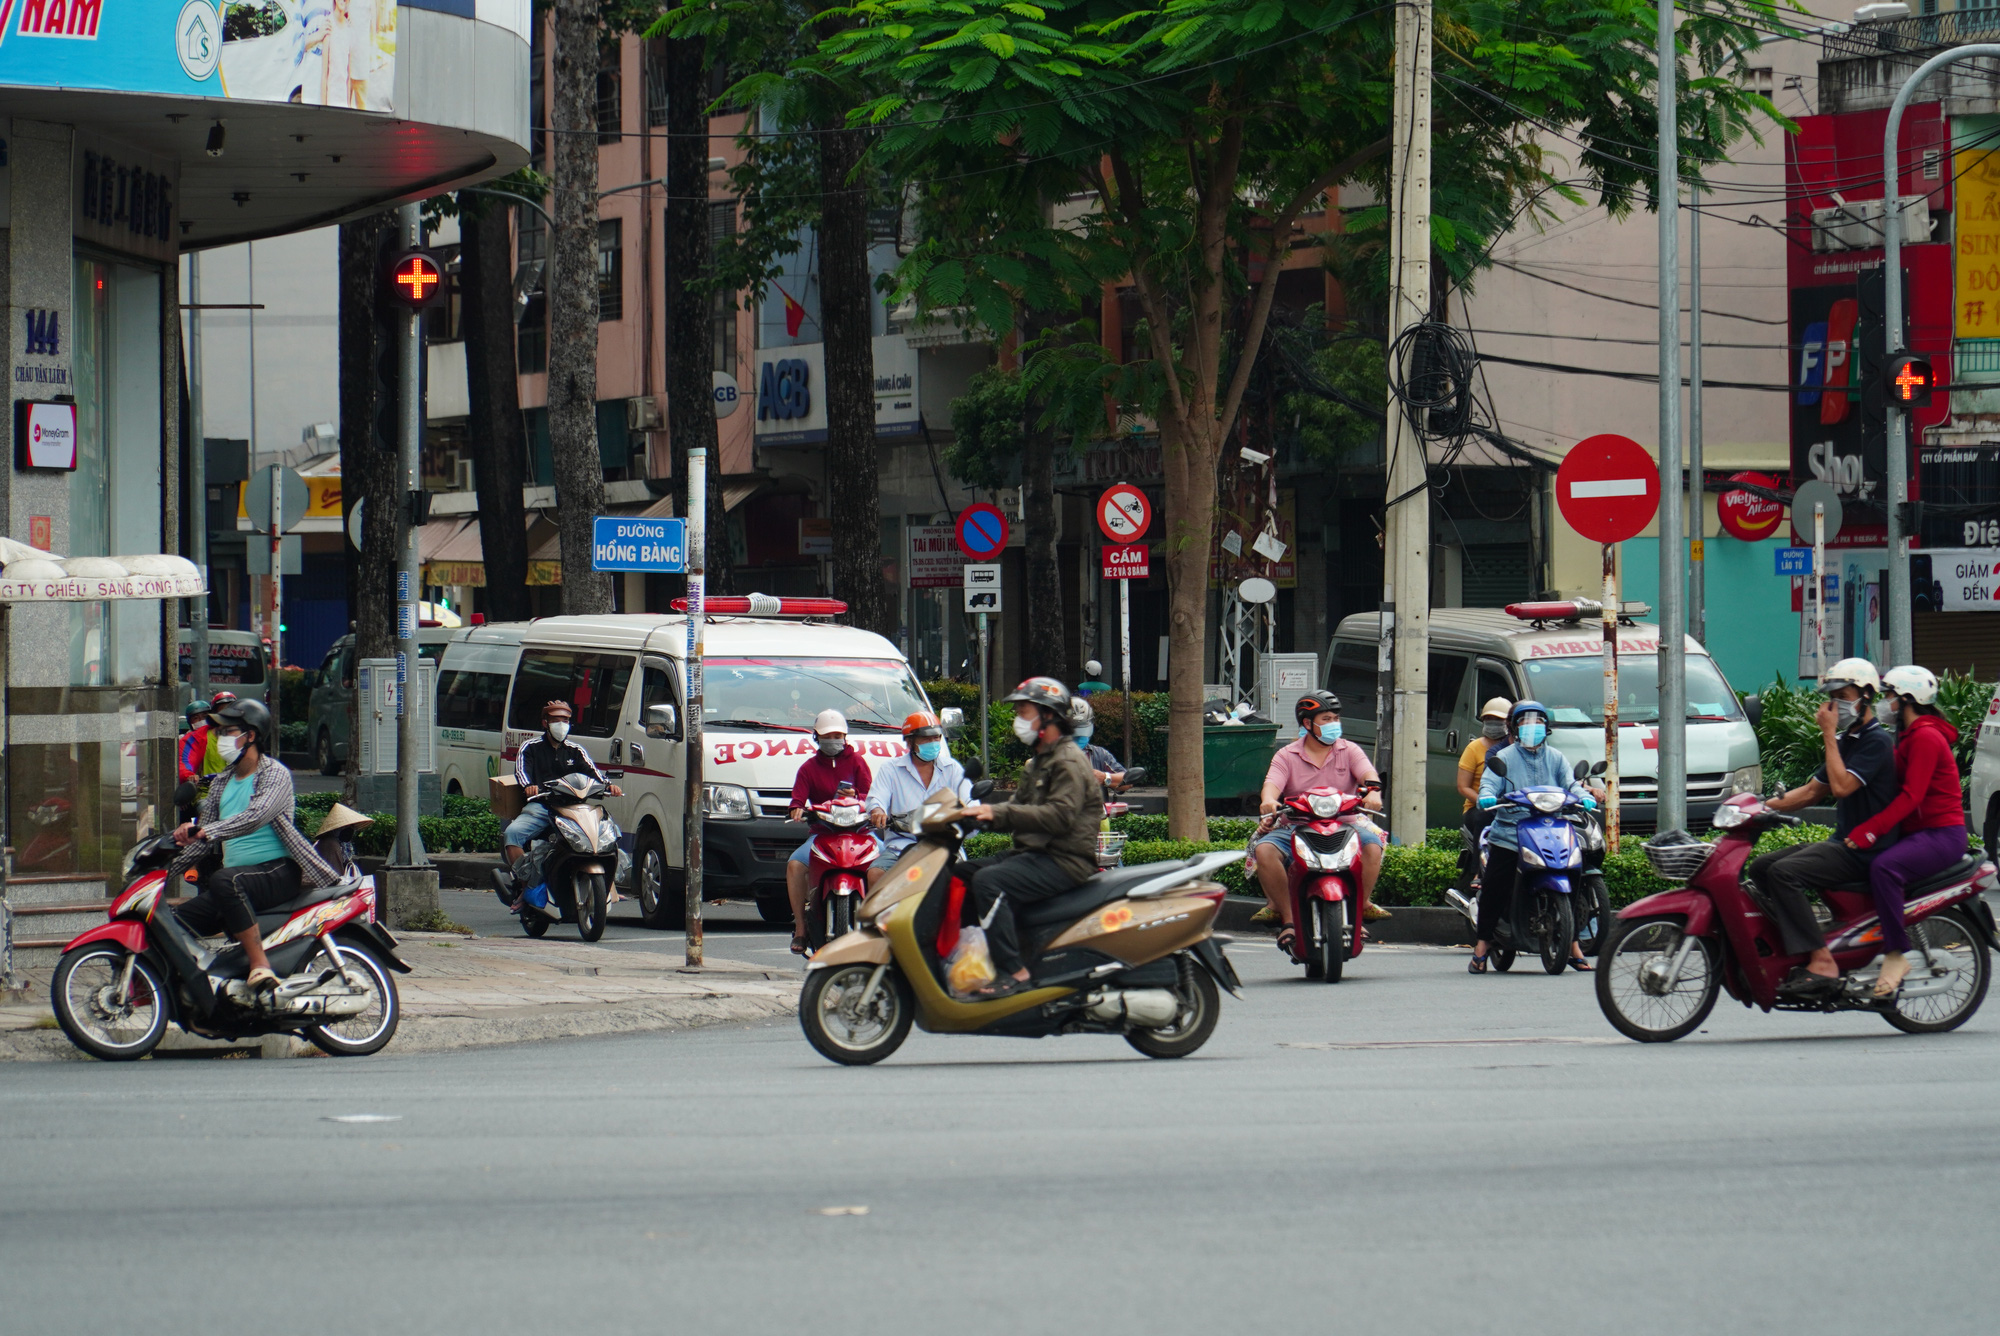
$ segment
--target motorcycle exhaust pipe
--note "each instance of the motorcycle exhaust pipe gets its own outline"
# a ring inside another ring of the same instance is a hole
[[[1171,1025],[1180,1013],[1179,999],[1167,989],[1133,989],[1093,992],[1086,998],[1085,1014],[1094,1020],[1109,1024],[1123,1023],[1150,1029]]]

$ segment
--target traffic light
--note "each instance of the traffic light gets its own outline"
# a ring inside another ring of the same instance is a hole
[[[1927,407],[1931,402],[1935,384],[1933,367],[1928,358],[1906,354],[1899,354],[1888,359],[1884,369],[1883,390],[1888,401],[1905,410]]]
[[[389,288],[391,300],[405,310],[423,310],[437,304],[444,298],[446,285],[443,267],[433,254],[422,249],[399,253],[390,265]]]

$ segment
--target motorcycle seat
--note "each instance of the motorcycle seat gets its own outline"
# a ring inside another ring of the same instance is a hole
[[[1143,864],[1111,869],[1096,874],[1074,889],[1047,900],[1026,905],[1016,912],[1017,923],[1024,928],[1044,927],[1058,923],[1072,922],[1093,910],[1120,898],[1139,885],[1170,870],[1173,865]]]
[[[1905,890],[1906,899],[1915,898],[1939,890],[1972,876],[1986,856],[1982,852],[1969,850],[1963,858],[1949,867],[1922,880],[1909,884]],[[1863,895],[1872,893],[1872,887],[1866,879],[1830,886],[1829,890]]]
[[[288,916],[308,907],[336,899],[353,891],[359,885],[359,877],[342,880],[328,886],[305,888],[300,895],[289,901],[260,912],[260,918],[265,915],[281,915]]]

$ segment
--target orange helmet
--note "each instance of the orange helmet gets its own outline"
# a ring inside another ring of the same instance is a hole
[[[918,711],[908,715],[902,725],[902,734],[906,740],[921,738],[943,738],[943,729],[937,716],[927,711]]]

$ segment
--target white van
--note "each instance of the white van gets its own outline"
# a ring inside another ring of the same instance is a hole
[[[850,744],[877,767],[903,754],[902,720],[930,704],[903,655],[890,641],[869,632],[781,614],[794,601],[818,612],[825,600],[776,600],[753,596],[782,615],[712,615],[704,634],[704,899],[754,898],[767,921],[788,920],[783,865],[809,832],[785,821],[798,766],[816,751],[812,728],[817,713],[839,709],[850,723]],[[606,805],[623,830],[634,835],[634,888],[648,923],[673,927],[683,919],[684,708],[686,621],[681,615],[622,615],[540,618],[524,630],[504,723],[504,754],[509,763],[541,730],[542,705],[553,698],[569,702],[574,713],[570,735],[625,791]],[[711,610],[749,605],[749,600],[713,599]]]
[[[1969,782],[1968,829],[1980,836],[1989,855],[2000,845],[2000,687],[1996,691],[1978,728]]]
[[[1458,755],[1479,732],[1478,707],[1492,697],[1539,700],[1550,710],[1551,741],[1571,762],[1604,760],[1602,638],[1597,605],[1582,601],[1511,604],[1509,610],[1475,608],[1435,609],[1430,613],[1427,805],[1429,826],[1456,826],[1463,807],[1455,786]],[[1721,671],[1696,640],[1685,641],[1687,814],[1690,826],[1705,827],[1722,800],[1739,793],[1761,791],[1761,766],[1755,729]],[[1619,628],[1619,788],[1622,828],[1646,830],[1655,826],[1658,782],[1658,626],[1625,620]],[[1325,685],[1342,699],[1345,734],[1367,748],[1376,737],[1379,614],[1344,617],[1333,638]]]
[[[504,726],[507,697],[519,661],[522,641],[530,623],[474,625],[445,646],[439,659],[436,695],[436,765],[442,792],[485,799],[489,793],[488,779],[507,768]]]

